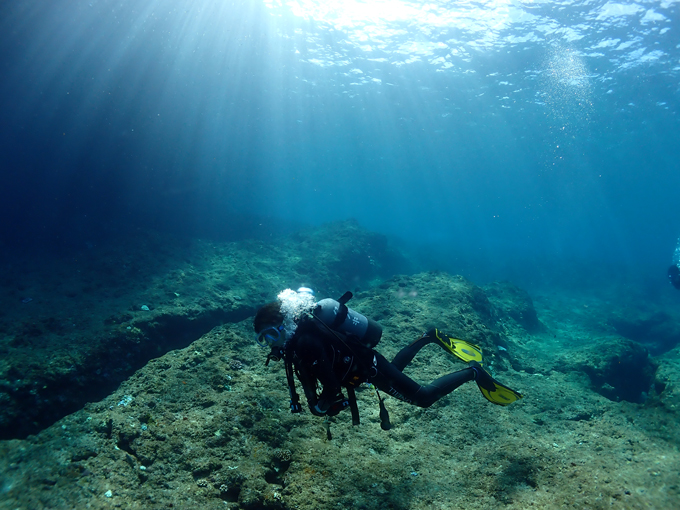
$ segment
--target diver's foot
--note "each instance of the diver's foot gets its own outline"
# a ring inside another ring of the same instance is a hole
[[[426,335],[434,337],[446,350],[459,359],[464,362],[467,363],[474,361],[481,363],[482,361],[482,352],[480,347],[462,340],[453,338],[437,329],[426,332]]]
[[[506,406],[524,397],[519,393],[498,382],[476,361],[472,361],[468,364],[475,372],[475,380],[483,396],[489,401],[497,405]]]

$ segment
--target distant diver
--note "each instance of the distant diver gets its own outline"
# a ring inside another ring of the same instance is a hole
[[[675,288],[680,290],[680,268],[676,265],[671,265],[668,270],[668,277],[670,282]]]
[[[388,414],[378,390],[410,404],[425,408],[447,395],[463,384],[475,380],[484,398],[497,405],[506,406],[522,398],[521,394],[496,381],[482,366],[482,352],[478,346],[451,337],[436,329],[430,330],[398,353],[391,363],[374,349],[383,334],[379,324],[347,307],[346,302],[353,296],[349,291],[338,300],[324,299],[316,303],[311,289],[301,288],[296,292],[288,288],[280,293],[277,301],[266,304],[258,310],[253,322],[258,344],[271,349],[266,362],[284,360],[290,395],[291,412],[298,413],[302,410],[295,386],[294,375],[300,381],[311,412],[317,416],[333,417],[346,408],[350,409],[354,426],[360,423],[354,388],[369,382],[376,390],[380,407],[381,428],[387,430],[391,427]],[[468,364],[468,368],[445,375],[424,386],[402,373],[421,348],[431,343],[435,343],[462,361]],[[345,388],[347,397],[342,393]]]
[[[673,254],[672,260],[672,264],[668,270],[668,277],[670,282],[675,288],[680,290],[680,239],[679,239]]]

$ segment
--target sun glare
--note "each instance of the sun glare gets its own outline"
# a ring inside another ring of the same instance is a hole
[[[318,21],[325,22],[340,28],[351,27],[358,23],[400,22],[417,19],[421,17],[424,6],[418,5],[400,0],[370,0],[366,1],[354,0],[329,0],[325,1],[305,0],[298,0],[287,3],[294,15],[305,18],[311,18]]]
[[[475,47],[479,48],[492,46],[502,30],[506,29],[513,21],[528,17],[521,9],[513,6],[510,0],[490,0],[450,2],[395,0],[264,0],[269,8],[324,25],[346,33],[349,40],[361,46],[369,40],[381,46],[394,38],[400,41],[393,46],[403,47],[404,39],[420,42],[424,40],[437,42],[439,34],[443,38],[467,34],[466,39],[470,40]]]

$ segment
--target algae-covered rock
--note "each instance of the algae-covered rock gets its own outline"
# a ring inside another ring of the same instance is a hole
[[[632,402],[641,402],[645,401],[654,380],[658,364],[649,354],[646,348],[640,344],[624,338],[613,336],[593,338],[590,345],[581,349],[571,351],[563,357],[555,369],[560,371],[581,370],[589,376],[594,390],[612,401],[624,400]]]
[[[251,319],[216,327],[186,347],[159,355],[128,378],[114,392],[25,440],[0,441],[0,509],[103,509],[160,510],[166,508],[328,510],[341,508],[419,510],[438,508],[494,509],[513,508],[673,508],[677,500],[678,430],[674,402],[677,398],[678,356],[674,351],[664,356],[655,386],[664,381],[659,396],[641,404],[610,400],[587,388],[586,370],[615,388],[612,376],[618,361],[630,369],[634,362],[652,364],[627,340],[616,337],[591,340],[585,349],[549,335],[507,337],[497,327],[501,314],[480,288],[460,277],[437,272],[390,278],[384,286],[359,292],[349,305],[361,313],[379,318],[386,332],[377,350],[390,355],[433,325],[482,345],[489,370],[499,366],[499,356],[522,349],[523,356],[541,358],[556,368],[531,374],[508,368],[496,377],[526,397],[504,408],[485,401],[474,382],[469,382],[424,410],[384,395],[393,426],[388,432],[381,429],[375,389],[363,385],[356,390],[362,424],[354,427],[348,410],[331,419],[332,440],[328,440],[323,420],[306,411],[291,415],[284,367],[280,362],[263,365],[267,353],[253,342]],[[466,366],[440,348],[427,346],[408,368],[408,375],[423,382]],[[572,338],[583,336],[583,331],[575,327]]]
[[[408,276],[402,275],[389,279],[376,288],[358,294],[348,305],[357,311],[379,322],[385,331],[378,350],[389,358],[394,355],[402,348],[432,328],[437,328],[451,336],[477,345],[482,349],[485,362],[490,369],[503,371],[516,363],[516,343],[511,341],[503,321],[506,316],[488,299],[484,290],[460,276],[434,271]],[[438,360],[441,355],[450,362],[457,359],[441,350],[445,354],[431,355],[424,352],[416,357],[416,365],[420,357],[429,359],[429,363],[440,371],[451,370],[444,361],[440,366]]]
[[[408,270],[410,265],[403,255],[389,244],[386,236],[365,230],[354,220],[341,222],[336,222],[304,230],[286,237],[276,249],[288,257],[288,262],[297,275],[297,281],[308,284],[316,290],[334,295],[343,293],[347,289],[355,290],[367,286]]]
[[[495,330],[496,313],[493,306],[486,297],[482,289],[460,276],[456,276],[441,272],[428,272],[410,276],[397,276],[381,284],[378,288],[359,294],[356,301],[357,310],[379,322],[383,327],[387,337],[405,338],[401,342],[409,342],[426,331],[436,327],[455,337],[477,344],[482,347],[494,350],[498,335]]]
[[[656,393],[659,397],[659,401],[669,409],[672,409],[676,414],[680,415],[680,347],[677,347],[658,358],[659,365],[656,374],[654,388]]]
[[[22,283],[37,296],[27,306],[19,300],[0,296],[0,308],[15,316],[14,322],[0,324],[6,328],[0,332],[0,388],[0,439],[23,437],[37,432],[64,416],[81,408],[85,402],[102,399],[150,359],[176,348],[182,348],[220,324],[238,322],[253,314],[264,302],[273,300],[284,288],[309,285],[319,292],[336,297],[348,289],[367,288],[383,279],[408,270],[408,262],[383,236],[361,228],[356,221],[345,221],[312,228],[277,238],[226,243],[198,240],[186,241],[154,235],[131,236],[114,245],[94,249],[76,258],[42,265],[22,272],[33,275],[36,283]],[[141,310],[142,303],[150,309]]]
[[[647,346],[653,354],[663,353],[673,348],[680,343],[680,325],[677,318],[664,311],[639,309],[628,307],[624,310],[614,313],[608,321],[614,328],[618,334]]]
[[[499,315],[509,317],[515,321],[529,332],[534,333],[545,330],[545,328],[539,320],[531,298],[525,290],[519,288],[510,282],[504,281],[499,282],[495,282],[483,287],[484,292],[491,303],[495,306],[498,311]]]

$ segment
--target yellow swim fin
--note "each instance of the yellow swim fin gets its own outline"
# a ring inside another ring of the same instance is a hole
[[[475,380],[483,396],[492,403],[497,405],[506,406],[522,398],[524,396],[497,381],[478,363],[473,361],[469,363],[476,373]]]
[[[432,332],[429,332],[428,335],[434,335],[444,348],[452,354],[464,362],[467,363],[474,361],[482,364],[482,352],[480,347],[474,344],[469,343],[462,340],[453,338],[437,329]]]

